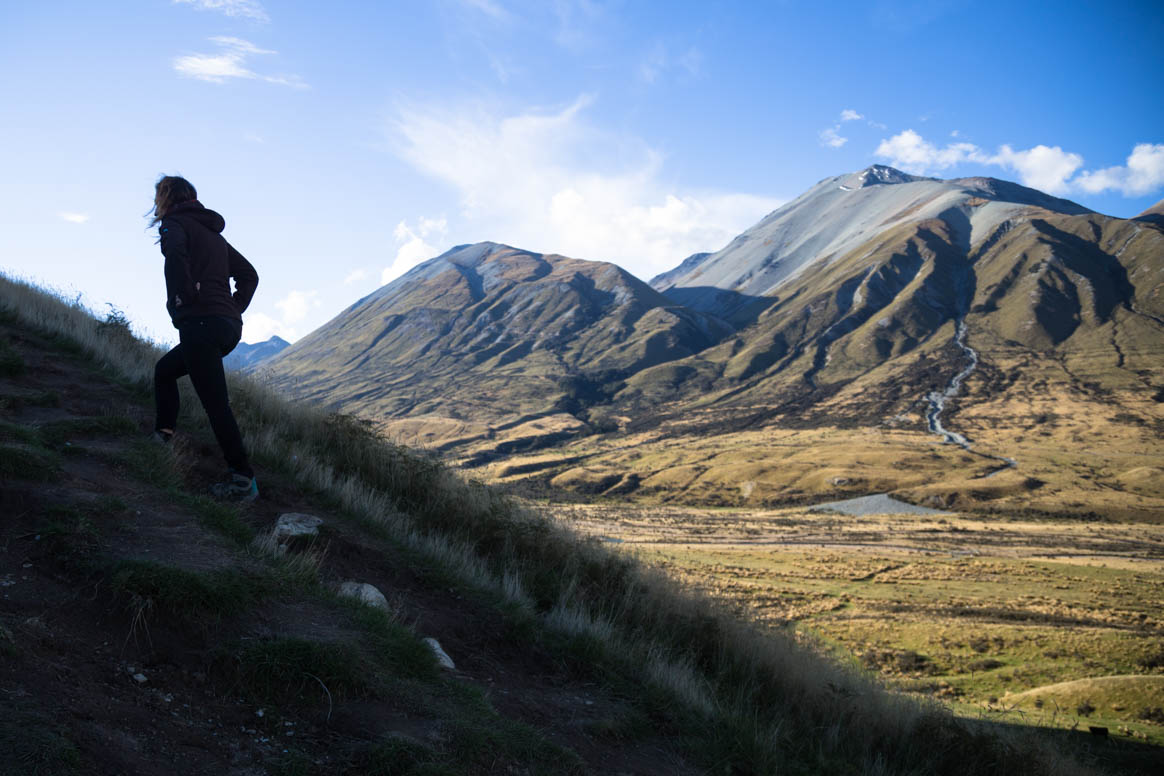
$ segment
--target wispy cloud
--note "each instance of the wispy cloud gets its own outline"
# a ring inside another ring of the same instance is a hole
[[[269,22],[270,18],[260,2],[256,0],[172,0],[176,4],[191,5],[199,10],[216,11],[230,17],[239,17],[261,22]]]
[[[176,57],[173,61],[173,67],[180,75],[214,83],[225,83],[230,79],[250,79],[299,88],[307,88],[307,84],[295,75],[264,75],[256,72],[248,67],[247,62],[248,58],[258,55],[274,55],[278,52],[261,48],[248,41],[235,37],[217,36],[208,39],[221,47],[217,54],[195,54]]]
[[[447,231],[447,219],[443,217],[435,218],[421,217],[412,227],[406,221],[402,221],[395,227],[394,234],[398,247],[394,261],[381,272],[381,284],[385,284],[402,275],[416,265],[439,254],[442,250],[431,245],[430,241],[440,244],[444,242]]]
[[[843,122],[858,120],[865,118],[863,115],[852,109],[843,109],[840,115],[840,121]]]
[[[360,268],[351,272],[344,278],[343,283],[345,285],[350,285],[360,281],[367,277],[368,273],[366,269]]]
[[[85,213],[73,212],[59,212],[58,217],[67,222],[77,224],[84,224],[90,220],[90,215]]]
[[[820,131],[818,135],[821,145],[833,148],[839,148],[848,142],[848,138],[839,135],[840,126],[839,124],[832,127],[826,128]]]
[[[703,54],[697,47],[689,47],[680,54],[676,55],[670,52],[666,44],[658,40],[648,51],[640,63],[638,73],[639,79],[646,84],[655,84],[667,70],[677,70],[689,76],[699,76],[702,70]]]
[[[905,171],[920,174],[943,170],[962,164],[971,163],[1001,167],[1016,173],[1023,184],[1054,194],[1064,194],[1073,191],[1096,193],[1111,190],[1118,191],[1127,196],[1144,195],[1164,186],[1164,144],[1139,143],[1127,158],[1126,164],[1093,171],[1079,171],[1084,165],[1084,159],[1080,154],[1067,151],[1058,146],[1037,145],[1031,148],[1017,150],[1005,144],[992,154],[969,142],[955,142],[939,147],[911,129],[881,141],[874,154]]]
[[[455,236],[497,240],[533,250],[552,251],[583,258],[613,260],[644,278],[671,267],[693,252],[717,249],[782,202],[774,199],[733,192],[684,190],[667,181],[663,156],[637,138],[599,130],[586,121],[586,112],[593,99],[584,96],[555,111],[530,110],[508,115],[483,105],[415,106],[400,110],[392,128],[400,155],[417,169],[456,188],[461,198],[462,212],[448,230]],[[424,236],[412,228],[408,241]]]
[[[459,0],[463,5],[498,20],[508,20],[511,14],[499,3],[492,0]]]

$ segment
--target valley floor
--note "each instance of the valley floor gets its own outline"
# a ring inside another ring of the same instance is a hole
[[[587,532],[689,580],[761,621],[787,627],[882,675],[892,687],[940,699],[960,715],[1085,730],[1092,726],[1106,726],[1113,736],[1164,745],[1164,526],[1071,520],[1024,520],[962,515],[844,515],[813,513],[802,509],[746,510],[600,504],[553,505],[552,512]]]

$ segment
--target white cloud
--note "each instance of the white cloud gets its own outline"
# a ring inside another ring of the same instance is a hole
[[[351,272],[344,278],[343,283],[345,285],[350,285],[366,278],[368,273],[365,269],[361,268]]]
[[[1164,144],[1141,143],[1136,145],[1127,159],[1126,165],[1112,167],[1090,172],[1083,172],[1075,181],[1079,188],[1090,193],[1099,193],[1109,189],[1121,191],[1125,196],[1137,196],[1149,193],[1164,186]]]
[[[839,135],[840,124],[835,126],[827,128],[820,131],[819,138],[821,144],[833,148],[841,148],[849,139]]]
[[[259,312],[249,310],[245,313],[244,336],[245,341],[256,343],[265,341],[276,334],[290,341],[285,329],[278,320]]]
[[[940,147],[926,140],[911,128],[881,142],[875,151],[875,155],[908,172],[919,174],[946,169],[967,162],[997,166],[1015,172],[1023,184],[1053,194],[1064,194],[1076,191],[1098,193],[1108,190],[1118,190],[1128,197],[1147,194],[1164,186],[1164,144],[1137,144],[1124,165],[1092,171],[1079,172],[1085,161],[1080,154],[1066,151],[1058,146],[1037,145],[1029,149],[1017,150],[1004,143],[993,155],[971,143],[959,142]]]
[[[840,115],[840,121],[843,122],[858,120],[865,118],[863,115],[852,109],[844,109]]]
[[[306,318],[311,309],[321,306],[318,297],[318,291],[311,291],[307,292],[294,290],[281,300],[274,304],[282,313],[283,322],[287,324],[297,323]]]
[[[269,22],[270,18],[261,4],[256,0],[173,0],[175,4],[183,4],[193,6],[199,10],[207,10],[220,12],[230,17],[246,18],[261,22]]]
[[[1058,146],[1050,147],[1041,144],[1027,150],[1015,151],[1008,145],[1001,146],[997,154],[989,159],[988,163],[998,165],[1018,172],[1020,179],[1024,184],[1043,191],[1055,194],[1067,193],[1071,187],[1068,180],[1083,164],[1083,157],[1078,154],[1066,152]]]
[[[690,253],[717,249],[782,202],[770,198],[716,191],[684,191],[664,179],[662,155],[635,138],[599,130],[586,122],[584,114],[592,99],[584,96],[556,112],[531,111],[505,116],[482,106],[416,107],[401,110],[394,126],[400,155],[419,170],[453,186],[461,195],[462,217],[453,230],[462,242],[490,239],[532,250],[555,252],[581,258],[615,261],[643,278],[676,265]],[[423,234],[411,229],[406,243]]]
[[[394,236],[398,245],[397,253],[392,263],[381,272],[381,284],[386,284],[399,277],[416,265],[441,253],[440,249],[429,244],[428,240],[443,242],[447,229],[447,221],[444,217],[438,218],[427,218],[421,217],[414,228],[409,226],[406,221],[401,221],[394,230]]]
[[[244,339],[249,342],[260,342],[276,335],[293,342],[303,334],[298,325],[305,321],[321,304],[318,291],[305,291],[293,290],[280,300],[273,304],[279,313],[277,317],[251,309],[244,314]]]
[[[86,213],[70,212],[59,212],[58,216],[65,221],[76,224],[83,224],[90,220],[90,216]]]
[[[968,143],[952,143],[942,149],[927,141],[912,129],[908,129],[886,140],[882,140],[874,153],[878,157],[889,160],[890,164],[910,173],[921,174],[936,170],[941,170],[966,161],[986,162],[987,158],[976,145]]]
[[[247,59],[254,55],[276,54],[277,52],[260,48],[245,40],[235,37],[217,36],[209,39],[219,45],[222,50],[216,54],[195,54],[176,57],[173,61],[173,66],[176,71],[185,76],[214,83],[224,83],[231,78],[254,79],[297,88],[308,87],[298,76],[281,75],[277,76],[262,75],[250,69],[247,65]]]

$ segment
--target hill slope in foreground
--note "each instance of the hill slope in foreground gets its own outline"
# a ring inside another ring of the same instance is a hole
[[[465,483],[434,462],[377,440],[357,422],[290,405],[248,382],[233,383],[234,403],[262,476],[264,496],[244,511],[199,496],[219,468],[214,445],[196,410],[182,416],[182,442],[169,449],[141,441],[149,422],[148,374],[157,350],[134,341],[122,323],[107,321],[0,278],[0,508],[0,581],[0,769],[7,773],[387,774],[434,773],[1088,773],[1065,753],[1103,765],[1152,755],[1082,735],[1009,731],[887,693],[854,671],[827,661],[780,630],[740,623],[661,575],[516,507],[486,488]],[[309,512],[324,519],[320,537],[279,547],[271,532],[278,515]],[[357,603],[336,594],[344,581],[371,582],[388,597],[384,608]],[[457,664],[443,672],[422,637],[436,637]]]

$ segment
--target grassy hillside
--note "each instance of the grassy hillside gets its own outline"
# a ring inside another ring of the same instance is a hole
[[[119,317],[97,322],[88,312],[18,282],[0,278],[0,472],[3,476],[0,630],[0,769],[13,773],[346,773],[675,773],[1084,774],[1127,754],[1120,744],[1084,736],[1056,737],[955,718],[940,707],[891,694],[858,667],[834,662],[786,631],[739,619],[662,573],[511,502],[492,489],[460,478],[430,458],[384,442],[358,421],[289,402],[245,379],[232,381],[232,399],[260,474],[263,499],[241,511],[201,496],[221,464],[193,397],[185,396],[181,443],[169,450],[143,441],[150,421],[149,380],[157,349],[136,340]],[[320,538],[279,551],[270,529],[285,512],[313,513],[325,520]],[[337,595],[343,581],[371,582],[388,597],[382,610]],[[440,670],[423,637],[436,637],[456,661],[455,671]]]

